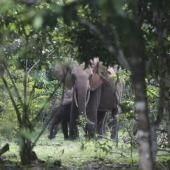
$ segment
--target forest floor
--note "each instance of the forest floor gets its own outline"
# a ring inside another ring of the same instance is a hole
[[[27,167],[21,166],[19,156],[19,148],[16,140],[11,140],[5,141],[0,139],[0,144],[9,143],[10,145],[10,150],[3,155],[0,161],[0,170],[54,170],[58,169],[65,170],[110,170],[138,170],[139,168],[137,163],[138,161],[138,154],[137,149],[131,147],[128,141],[124,142],[122,137],[117,147],[116,143],[106,139],[94,141],[88,141],[82,136],[79,140],[71,141],[65,141],[61,133],[59,133],[55,139],[51,140],[47,138],[48,134],[46,132],[40,139],[34,149],[37,155],[41,162],[35,162],[31,165]],[[163,151],[159,151],[157,159],[157,170],[170,170],[170,153]]]

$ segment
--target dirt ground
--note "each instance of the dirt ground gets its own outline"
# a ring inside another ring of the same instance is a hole
[[[63,167],[58,161],[49,164],[45,162],[41,163],[35,162],[31,165],[29,166],[22,166],[18,163],[14,163],[6,161],[2,161],[1,159],[0,166],[0,170],[137,170],[139,169],[138,165],[134,164],[133,165],[127,164],[113,164],[113,162],[98,160],[91,161],[83,163],[83,165],[79,167],[73,167],[75,166],[69,167]],[[156,168],[153,170],[170,170],[170,160],[166,162],[160,162],[156,164]]]

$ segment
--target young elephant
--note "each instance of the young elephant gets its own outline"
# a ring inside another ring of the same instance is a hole
[[[72,102],[72,90],[66,90],[66,93],[65,91],[63,101],[61,105],[58,105],[52,109],[52,113],[53,117],[52,122],[50,128],[50,135],[47,137],[50,139],[54,138],[57,133],[58,129],[58,127],[61,123],[62,127],[62,130],[64,135],[64,139],[68,139],[69,138],[68,129],[69,131],[70,114]]]
[[[71,104],[72,102],[70,101],[66,103],[64,103],[61,105],[56,107],[52,110],[52,114],[54,114],[54,115],[50,128],[50,133],[48,137],[49,139],[53,139],[57,133],[58,129],[58,127],[61,123],[63,133],[64,135],[64,139],[68,139],[69,137],[68,131],[69,129],[70,112],[71,108]]]

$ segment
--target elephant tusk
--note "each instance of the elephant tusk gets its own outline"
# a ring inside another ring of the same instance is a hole
[[[76,94],[77,93],[73,92],[73,95],[76,106],[78,109],[78,103],[77,99]]]
[[[90,90],[88,90],[87,95],[86,105],[86,107],[88,103],[90,98]]]
[[[90,125],[95,125],[95,123],[87,119],[87,123]]]
[[[84,116],[85,114],[85,118],[87,122],[87,124],[94,125],[95,123],[91,121],[87,118],[87,114],[85,112]]]

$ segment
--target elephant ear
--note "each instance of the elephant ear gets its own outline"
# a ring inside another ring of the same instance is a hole
[[[72,74],[71,76],[72,69],[70,67],[66,67],[68,68],[65,68],[65,75],[64,84],[66,88],[71,89],[73,87]]]
[[[101,85],[103,82],[103,81],[99,75],[97,73],[93,72],[93,70],[91,66],[88,66],[85,70],[86,72],[89,76],[89,80],[90,88],[92,91],[96,89],[101,86]]]
[[[64,66],[61,64],[56,64],[53,69],[52,71],[52,75],[53,79],[55,79],[59,81],[64,82],[64,75],[65,77]]]
[[[55,79],[65,84],[64,85],[64,86],[69,89],[71,89],[73,84],[72,82],[71,75],[72,68],[67,64],[63,64],[59,63],[61,64],[56,64],[55,67],[53,71],[53,75],[54,79]]]
[[[90,60],[91,66],[93,70],[94,73],[96,73],[104,80],[108,78],[108,72],[107,68],[103,65],[103,62],[99,61],[99,58],[95,58],[92,60]]]
[[[103,81],[103,80],[97,73],[93,73],[91,77],[90,78],[90,86],[92,91],[96,89],[102,85]]]
[[[113,67],[109,66],[108,67],[107,71],[108,73],[108,77],[111,78],[115,78],[116,76],[116,72]]]

